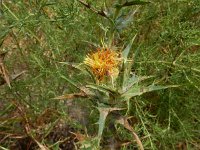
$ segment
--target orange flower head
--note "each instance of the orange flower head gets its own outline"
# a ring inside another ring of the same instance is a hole
[[[119,54],[115,51],[108,49],[98,49],[98,51],[94,53],[87,55],[84,61],[84,65],[85,63],[92,71],[92,72],[97,79],[101,81],[102,79],[103,81],[104,77],[108,76],[112,77],[117,76],[119,72],[118,65],[120,61],[119,56]]]

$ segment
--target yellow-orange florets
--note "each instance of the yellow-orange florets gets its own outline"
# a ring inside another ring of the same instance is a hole
[[[87,55],[84,61],[84,65],[85,63],[91,70],[95,77],[99,80],[103,80],[104,78],[104,77],[108,76],[112,77],[118,75],[119,71],[118,66],[120,61],[119,54],[115,51],[108,49],[98,49],[98,51],[94,53]]]

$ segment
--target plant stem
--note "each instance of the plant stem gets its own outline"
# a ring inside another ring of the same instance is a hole
[[[110,34],[109,39],[109,44],[108,42],[110,48],[112,45],[112,43],[114,39],[116,28],[116,23],[115,25],[116,21],[116,20],[120,12],[121,8],[122,7],[116,7],[115,13],[114,14],[113,21],[111,27],[112,25]],[[118,4],[121,4],[122,2],[122,0],[118,0]]]

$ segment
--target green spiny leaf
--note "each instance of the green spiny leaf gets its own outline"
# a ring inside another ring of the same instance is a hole
[[[89,88],[97,90],[101,92],[104,92],[109,93],[113,95],[117,95],[120,93],[118,91],[112,88],[105,85],[104,86],[100,85],[92,84],[86,85],[87,88]]]
[[[84,92],[81,87],[83,87],[74,81],[61,74],[60,73],[60,77],[64,79],[69,83],[75,87],[75,88],[79,89],[79,90]]]
[[[133,97],[143,95],[141,94],[147,93],[153,91],[155,91],[169,88],[178,87],[178,85],[171,85],[165,86],[155,85],[151,85],[146,87],[142,87],[138,85],[134,86],[129,90],[122,95],[122,98],[123,96],[125,100],[129,99]]]
[[[98,120],[99,128],[98,133],[99,143],[100,145],[100,142],[103,132],[105,126],[105,122],[107,117],[110,112],[117,110],[123,110],[123,108],[117,108],[113,107],[115,108],[107,107],[106,105],[100,104],[99,105],[97,108],[100,114],[99,117],[99,122]]]
[[[59,63],[67,65],[72,67],[81,71],[85,71],[85,69],[83,68],[81,63],[77,63],[65,62],[59,62]]]
[[[137,35],[137,33],[131,40],[125,49],[123,50],[122,54],[125,64],[127,62],[129,53],[132,47],[134,41]]]
[[[123,51],[122,53],[123,61],[119,76],[118,75],[117,82],[120,90],[122,90],[123,87],[125,82],[129,78],[130,74],[131,66],[132,62],[127,63],[129,62],[127,62],[129,53],[132,47],[134,41],[137,35],[137,33],[131,40],[127,46]]]
[[[143,76],[141,77],[134,75],[127,80],[126,81],[124,84],[122,91],[122,93],[126,92],[127,91],[131,88],[136,84],[140,82],[153,77],[154,76]]]

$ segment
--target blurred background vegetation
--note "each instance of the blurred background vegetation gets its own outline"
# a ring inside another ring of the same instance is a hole
[[[65,77],[69,78],[74,77],[79,83],[84,77],[76,70],[73,67],[62,64],[59,62],[72,62],[77,63],[82,62],[87,53],[95,50],[93,46],[99,44],[109,28],[109,24],[108,20],[86,8],[76,0],[6,0],[1,4],[0,21],[0,67],[8,71],[0,76],[0,149],[20,149],[20,150],[41,148],[39,143],[45,145],[50,149],[74,149],[74,143],[78,141],[77,134],[70,133],[85,133],[84,128],[88,124],[93,124],[94,128],[87,129],[87,132],[92,134],[96,128],[95,124],[98,120],[95,114],[98,112],[88,113],[90,109],[90,104],[86,105],[85,100],[78,100],[72,103],[64,101],[54,100],[53,98],[68,92],[76,92],[76,88],[70,87]],[[150,0],[151,3],[140,7],[132,18],[127,29],[122,31],[123,25],[119,26],[117,35],[114,42],[117,47],[122,47],[127,44],[137,32],[137,37],[132,49],[135,54],[133,72],[139,75],[152,75],[156,78],[155,82],[160,82],[164,85],[171,84],[180,85],[178,88],[149,93],[136,98],[134,103],[131,106],[131,115],[133,116],[134,128],[138,132],[145,149],[160,149],[195,150],[200,149],[200,0]],[[106,6],[112,7],[114,0],[105,0],[97,1],[87,0],[96,9],[100,10]],[[127,131],[120,129],[118,135],[118,141],[128,141],[132,139]],[[120,147],[122,149],[136,149],[134,143]],[[5,76],[10,79],[11,88],[4,81]],[[136,9],[136,5],[127,9]],[[119,18],[119,22],[123,22],[123,18]],[[105,10],[109,13],[110,10]]]

